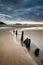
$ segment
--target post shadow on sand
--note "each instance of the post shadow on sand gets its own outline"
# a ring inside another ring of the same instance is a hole
[[[38,57],[39,55],[39,53],[40,49],[38,48],[36,48],[34,52],[35,56]]]
[[[16,37],[18,33],[18,32],[16,29]]]
[[[26,38],[24,41],[24,43],[27,49],[30,50],[30,47],[31,39]]]
[[[41,63],[43,65],[43,60],[42,58]]]
[[[15,31],[16,30],[13,30],[13,34]]]
[[[24,31],[22,31],[21,38],[21,43],[23,47],[23,41],[24,35]]]

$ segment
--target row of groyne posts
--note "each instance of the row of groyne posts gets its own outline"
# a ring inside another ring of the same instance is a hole
[[[24,40],[24,31],[22,31],[21,37],[21,41],[22,47],[25,43],[26,48],[29,50],[30,49],[31,39],[27,38]],[[39,56],[39,53],[40,49],[38,48],[36,48],[34,52],[35,56]],[[14,30],[12,31],[16,33],[16,37],[18,35],[18,31],[16,30],[15,32]]]

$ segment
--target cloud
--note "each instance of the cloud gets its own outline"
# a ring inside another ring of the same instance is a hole
[[[0,14],[0,16],[4,17],[2,16],[7,17],[11,18],[11,16],[9,15],[4,14]]]
[[[0,0],[0,19],[3,18],[7,20],[11,20],[20,19],[29,20],[33,20],[38,21],[36,20],[40,21],[38,20],[42,21],[41,20],[43,21],[43,0]]]
[[[1,21],[6,20],[12,19],[12,16],[4,14],[0,14],[0,20],[3,20]]]
[[[18,5],[22,3],[24,1],[22,0],[0,0],[1,3],[5,4],[14,5]]]

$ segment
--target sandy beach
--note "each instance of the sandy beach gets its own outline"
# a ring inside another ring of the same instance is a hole
[[[15,38],[14,40],[16,41],[13,41],[13,36],[9,31],[7,28],[7,30],[3,29],[5,30],[0,30],[0,65],[37,65],[37,64],[32,58],[29,53],[26,53],[22,47],[23,46],[21,46],[17,44],[19,42],[17,42]]]

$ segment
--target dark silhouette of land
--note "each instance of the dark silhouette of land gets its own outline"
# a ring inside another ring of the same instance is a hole
[[[7,25],[5,23],[0,21],[0,25]]]

